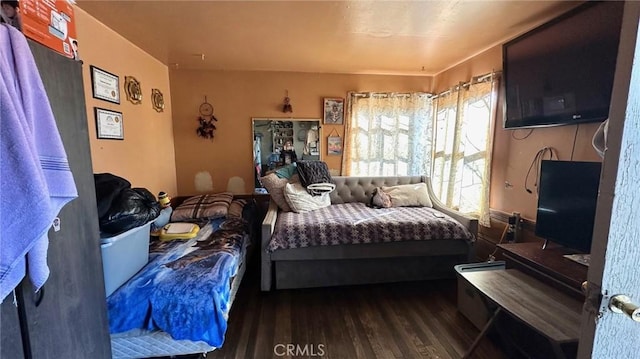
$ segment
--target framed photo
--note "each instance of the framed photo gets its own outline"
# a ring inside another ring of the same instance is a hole
[[[121,112],[120,112],[94,107],[95,116],[97,139],[109,139],[122,140],[124,139],[123,126],[123,117]]]
[[[119,77],[113,74],[94,66],[90,66],[92,85],[92,93],[94,98],[118,104],[120,103]]]
[[[328,155],[342,155],[343,149],[343,145],[342,138],[339,136],[330,136],[326,139],[328,139]]]
[[[331,124],[342,125],[344,122],[344,98],[324,98],[323,106],[324,112],[324,124]]]

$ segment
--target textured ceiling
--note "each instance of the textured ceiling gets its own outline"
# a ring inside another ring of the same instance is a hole
[[[298,72],[426,75],[434,75],[466,59],[515,36],[577,5],[576,2],[556,1],[175,1],[77,1],[81,8],[165,64],[182,69],[291,71]]]

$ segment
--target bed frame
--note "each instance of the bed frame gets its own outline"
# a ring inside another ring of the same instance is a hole
[[[455,277],[454,265],[473,261],[475,257],[473,241],[463,240],[438,240],[323,246],[287,249],[280,249],[269,253],[267,249],[274,230],[279,210],[272,200],[262,225],[261,244],[261,290],[270,291],[274,280],[276,289],[315,287],[420,280]],[[376,177],[339,177],[332,177],[337,189],[331,193],[331,203],[360,202],[367,203],[374,189],[378,187],[425,182],[435,209],[449,215],[466,227],[476,237],[479,224],[477,220],[448,208],[438,200],[433,191],[429,177],[420,176]]]

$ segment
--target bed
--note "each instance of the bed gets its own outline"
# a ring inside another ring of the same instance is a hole
[[[285,212],[276,205],[274,194],[262,224],[261,259],[261,290],[268,291],[275,285],[275,289],[302,288],[435,279],[455,277],[454,265],[474,261],[474,242],[477,234],[478,220],[448,208],[437,199],[432,189],[430,179],[424,176],[357,177],[332,176],[336,189],[330,194],[331,206],[304,213]],[[373,208],[369,205],[375,188],[401,186],[420,189],[413,197],[428,195],[430,205],[384,208]]]
[[[113,358],[142,358],[206,353],[218,348],[223,344],[230,310],[246,268],[252,235],[253,206],[244,206],[239,217],[228,216],[209,220],[199,220],[201,229],[195,238],[184,241],[177,240],[165,242],[155,240],[150,243],[149,263],[126,283],[107,298]]]

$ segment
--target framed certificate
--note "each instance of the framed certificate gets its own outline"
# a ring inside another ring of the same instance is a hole
[[[120,104],[119,78],[118,76],[101,69],[95,66],[90,66],[92,85],[92,93],[94,98],[118,104]]]
[[[124,139],[123,126],[123,117],[121,112],[120,112],[94,107],[95,116],[97,139],[109,139],[122,140]]]

